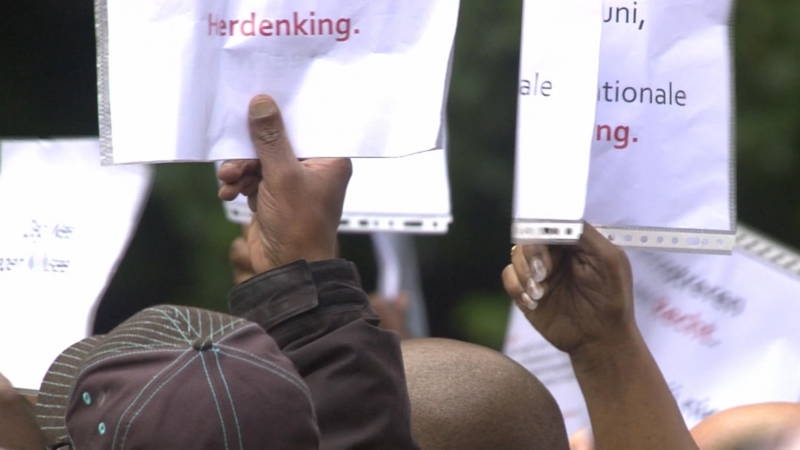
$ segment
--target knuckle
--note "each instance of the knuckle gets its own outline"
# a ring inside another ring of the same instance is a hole
[[[273,124],[266,124],[259,127],[255,130],[254,136],[257,143],[264,145],[269,145],[273,144],[277,142],[282,138],[283,132],[281,128],[276,126]]]

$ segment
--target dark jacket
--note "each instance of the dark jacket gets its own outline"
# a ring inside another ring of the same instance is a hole
[[[275,340],[284,353],[290,358],[310,389],[320,428],[322,449],[377,449],[398,450],[418,448],[411,435],[410,410],[398,335],[378,327],[379,318],[370,307],[366,293],[362,290],[358,273],[354,263],[338,259],[309,263],[301,260],[263,273],[235,287],[229,295],[229,306],[232,313],[260,324]]]

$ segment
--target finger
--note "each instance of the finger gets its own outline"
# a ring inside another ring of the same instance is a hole
[[[600,255],[616,250],[617,247],[589,223],[584,223],[583,233],[578,241],[578,247],[589,253]]]
[[[274,99],[267,95],[258,95],[251,100],[249,108],[249,128],[252,141],[257,151],[261,168],[261,174],[264,179],[269,180],[294,168],[299,164],[289,142],[280,111]]]
[[[217,178],[224,183],[234,183],[238,181],[243,177],[249,175],[260,177],[260,161],[257,159],[241,159],[239,160],[228,160],[223,162],[217,170]]]
[[[307,159],[302,161],[301,164],[307,168],[314,171],[329,173],[334,177],[348,181],[352,175],[353,168],[351,160],[348,158],[314,158],[312,159]]]
[[[515,246],[512,256],[512,262],[518,277],[522,284],[525,291],[532,300],[537,301],[542,299],[546,293],[547,285],[547,278],[550,271],[550,267],[551,261],[548,248],[545,245],[537,244]]]
[[[509,264],[504,269],[501,275],[504,288],[508,294],[519,308],[530,311],[535,310],[538,306],[538,302],[532,299],[523,287],[513,265]]]
[[[545,281],[552,270],[552,261],[548,247],[541,244],[529,244],[527,245],[517,245],[512,255],[512,261],[517,269],[521,279],[528,277],[539,283]]]
[[[598,271],[601,267],[610,268],[626,268],[629,264],[625,252],[610,241],[590,224],[585,223],[583,232],[577,246],[579,251],[583,252],[589,258],[583,258],[584,262],[601,266],[594,268]]]
[[[336,192],[336,198],[340,198],[342,201],[337,201],[333,204],[338,204],[342,202],[346,193],[347,187],[353,171],[351,159],[347,158],[315,158],[302,161],[301,164],[308,170],[316,173],[323,179],[326,187],[331,193]]]
[[[231,184],[225,184],[221,185],[218,191],[218,197],[222,200],[229,201],[235,199],[240,194],[247,196],[257,193],[258,185],[260,181],[260,177],[250,176],[248,175]]]

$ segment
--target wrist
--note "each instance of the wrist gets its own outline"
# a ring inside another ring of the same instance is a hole
[[[251,259],[253,268],[255,274],[263,273],[298,261],[303,260],[309,263],[333,259],[337,258],[335,247],[325,248],[321,245],[303,249],[299,248],[291,248],[275,246],[263,243],[254,253]]]
[[[613,371],[624,365],[629,361],[639,359],[643,353],[648,352],[645,342],[634,322],[615,331],[606,336],[601,340],[587,342],[575,348],[569,354],[576,376]]]

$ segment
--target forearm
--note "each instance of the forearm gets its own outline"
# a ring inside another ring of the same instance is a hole
[[[656,363],[638,331],[634,328],[627,333],[629,339],[622,339],[613,344],[583,348],[571,356],[573,367],[589,410],[596,450],[688,450],[697,448],[682,418],[678,407]]]
[[[361,288],[353,265],[342,260],[330,260],[317,263],[293,263],[263,274],[235,289],[231,297],[231,312],[261,324],[276,341],[286,355],[291,359],[311,390],[322,438],[321,448],[386,448],[399,449],[416,448],[410,433],[410,410],[398,338],[396,334],[377,327],[378,318],[371,309],[366,295]]]

